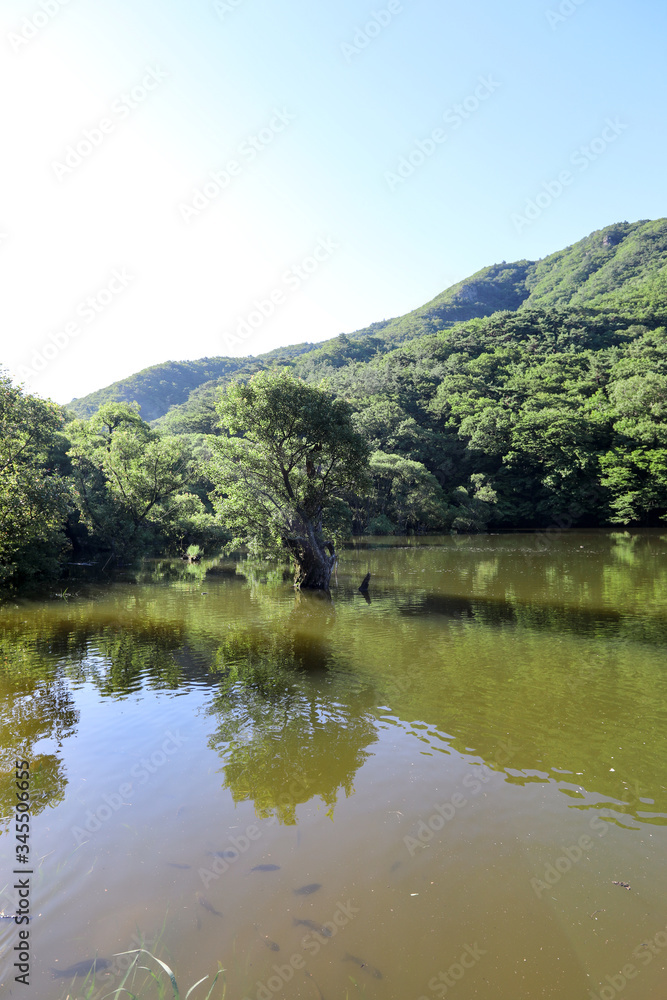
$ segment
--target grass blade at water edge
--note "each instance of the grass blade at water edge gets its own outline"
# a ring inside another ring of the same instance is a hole
[[[160,977],[155,974],[155,972],[148,967],[144,966],[138,966],[138,970],[146,971],[153,980],[157,985],[158,993],[158,1000],[164,1000],[165,993],[164,989],[164,985]]]
[[[214,987],[221,973],[225,974],[223,973],[227,970],[219,969],[214,978],[213,982],[205,1000],[211,1000],[213,992]],[[224,1000],[226,993],[226,984],[224,984],[221,1000]],[[191,991],[190,990],[186,996],[186,1000],[189,995]],[[190,989],[194,989],[194,985],[193,987]]]
[[[195,988],[210,977],[207,975],[201,979],[194,984],[188,991],[185,996],[185,1000],[188,1000]],[[210,998],[210,991],[209,996]]]
[[[137,1000],[134,994],[130,993],[130,991],[125,989],[125,985],[133,969],[136,965],[138,960],[138,956],[135,956],[127,970],[119,987],[114,991],[104,996],[101,1000],[107,1000],[107,998],[118,995],[120,991],[126,992],[133,1000]]]

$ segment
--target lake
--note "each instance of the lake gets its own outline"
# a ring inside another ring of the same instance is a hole
[[[261,566],[222,560],[196,565],[157,560],[110,582],[72,578],[45,599],[12,599],[0,607],[0,741],[3,763],[0,911],[14,913],[14,760],[30,762],[31,808],[30,991],[14,981],[12,952],[19,930],[12,921],[0,921],[0,977],[4,995],[49,1000],[107,995],[120,987],[129,958],[113,955],[144,946],[173,969],[182,993],[208,974],[191,998],[205,998],[216,970],[225,968],[226,1000],[289,998],[563,998],[651,998],[662,994],[667,953],[667,530],[565,532],[359,540],[342,551],[332,597],[294,593],[289,581]],[[368,570],[372,575],[368,600],[356,590]],[[95,985],[80,973],[99,957]],[[137,995],[157,998],[157,985],[149,979]],[[221,976],[211,1000],[224,996]]]

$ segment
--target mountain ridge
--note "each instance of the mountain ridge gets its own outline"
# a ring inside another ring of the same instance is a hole
[[[616,223],[592,233],[575,243],[536,261],[525,260],[489,265],[446,289],[425,304],[408,313],[320,343],[290,345],[258,356],[201,358],[193,361],[166,362],[146,369],[67,404],[67,409],[76,416],[89,417],[106,401],[138,402],[144,419],[154,422],[173,410],[185,408],[193,392],[202,396],[235,377],[249,377],[256,371],[278,364],[294,364],[297,360],[338,367],[387,353],[402,345],[469,321],[486,318],[501,312],[518,313],[533,310],[580,310],[601,315],[628,314],[639,321],[664,314],[667,300],[667,218]]]

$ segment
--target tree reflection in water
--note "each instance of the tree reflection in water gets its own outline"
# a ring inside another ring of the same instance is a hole
[[[218,720],[218,726],[208,743],[224,760],[225,787],[229,789],[235,802],[253,800],[259,818],[274,817],[284,825],[295,825],[297,806],[318,795],[332,816],[340,789],[351,795],[355,774],[369,756],[368,747],[376,741],[376,693],[373,684],[355,685],[352,678],[333,669],[328,634],[334,622],[335,606],[320,594],[298,594],[291,614],[281,632],[268,635],[260,630],[230,629],[218,651],[218,668],[225,670],[225,679],[210,711]]]
[[[64,799],[67,781],[64,763],[57,754],[35,750],[42,740],[56,741],[60,745],[68,737],[76,733],[79,717],[62,668],[40,650],[37,644],[20,636],[5,634],[0,645],[0,768],[5,775],[13,774],[16,760],[28,760],[31,771],[31,814],[38,815],[48,804],[55,805]],[[0,782],[0,830],[7,832],[16,804],[16,792],[13,781]]]

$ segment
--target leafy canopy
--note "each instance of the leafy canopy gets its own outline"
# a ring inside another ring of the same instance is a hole
[[[259,373],[248,383],[231,385],[217,407],[226,435],[216,441],[217,458],[212,464],[210,475],[216,486],[215,507],[223,522],[235,534],[235,543],[244,542],[259,548],[275,550],[288,544],[288,540],[313,534],[320,545],[328,529],[335,536],[332,522],[340,519],[340,505],[353,494],[367,488],[367,446],[352,426],[350,405],[341,400],[333,400],[323,386],[309,385],[295,378],[287,370]]]
[[[188,529],[206,516],[201,500],[188,489],[194,473],[184,440],[159,436],[141,419],[136,408],[127,404],[105,403],[90,421],[72,421],[68,429],[72,445],[70,453],[81,521],[98,541],[111,545],[113,551],[122,551],[130,547],[134,550],[179,532],[186,538]]]
[[[68,485],[57,470],[56,464],[62,418],[59,408],[54,404],[25,394],[5,376],[0,375],[0,582],[25,580],[54,571],[67,544],[64,529],[71,501]]]

